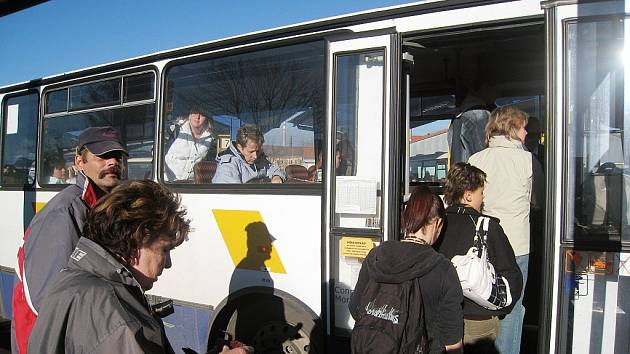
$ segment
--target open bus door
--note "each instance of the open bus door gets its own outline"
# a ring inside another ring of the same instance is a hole
[[[325,160],[327,165],[325,179],[325,208],[324,221],[326,249],[329,261],[325,274],[327,281],[328,334],[332,337],[348,338],[354,323],[348,311],[348,302],[357,280],[362,261],[372,247],[396,234],[395,209],[399,202],[398,185],[390,173],[395,167],[397,153],[390,148],[399,144],[392,144],[391,124],[394,114],[392,108],[392,75],[397,64],[394,53],[397,34],[390,32],[380,32],[329,40],[328,60],[327,146]]]
[[[546,247],[543,288],[546,292],[546,317],[541,322],[547,337],[540,343],[539,352],[560,353],[630,353],[630,299],[627,295],[630,290],[630,142],[625,131],[626,123],[630,121],[630,76],[626,66],[630,61],[630,19],[630,2],[621,0],[592,2],[572,1],[543,1],[546,21],[548,64],[548,128],[550,141],[548,145],[547,214],[546,232],[548,243]]]

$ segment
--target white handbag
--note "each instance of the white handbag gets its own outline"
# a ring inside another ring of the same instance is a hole
[[[512,301],[508,282],[505,278],[496,276],[494,266],[489,262],[488,255],[487,241],[488,227],[490,218],[481,216],[477,219],[476,226],[475,236],[472,247],[468,251],[466,255],[456,255],[451,260],[457,271],[464,296],[479,305],[490,310],[497,310],[510,305]]]

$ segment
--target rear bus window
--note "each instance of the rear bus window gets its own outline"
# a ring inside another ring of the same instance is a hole
[[[127,179],[151,179],[153,175],[153,155],[155,123],[155,103],[154,99],[155,75],[151,72],[138,75],[131,75],[71,87],[46,93],[47,110],[51,107],[70,107],[70,109],[55,113],[48,111],[44,118],[42,144],[38,180],[40,185],[74,184],[77,171],[74,165],[75,150],[78,144],[78,137],[83,130],[89,127],[112,126],[118,130],[129,154],[127,162]],[[137,101],[132,105],[125,105],[126,101]],[[60,92],[69,91],[70,95],[63,96]],[[79,112],[72,112],[72,109],[86,109]],[[122,85],[124,100],[120,93],[120,85]],[[62,95],[67,101],[62,101]],[[102,108],[94,106],[108,106]],[[92,107],[88,112],[87,107]]]
[[[39,98],[37,93],[31,93],[26,95],[14,96],[6,99],[2,108],[3,128],[2,144],[3,146],[1,182],[2,186],[29,186],[33,184],[35,172],[35,162],[38,107]]]

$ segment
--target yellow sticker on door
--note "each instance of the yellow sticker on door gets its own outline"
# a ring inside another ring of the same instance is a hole
[[[272,244],[275,239],[269,231],[259,211],[245,210],[229,210],[213,209],[212,211],[224,241],[236,268],[240,269],[259,270],[277,273],[286,274],[286,272],[277,250]]]

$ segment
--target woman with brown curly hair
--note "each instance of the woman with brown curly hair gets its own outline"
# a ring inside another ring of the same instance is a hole
[[[151,289],[164,269],[171,267],[170,251],[179,245],[186,239],[189,229],[189,222],[185,217],[186,211],[181,209],[179,197],[163,186],[151,180],[126,182],[98,201],[88,216],[83,235],[72,254],[66,267],[58,274],[43,303],[29,341],[28,353],[174,353],[165,333],[163,324],[145,298],[144,291]],[[249,352],[249,348],[240,348],[224,352],[245,354]]]

